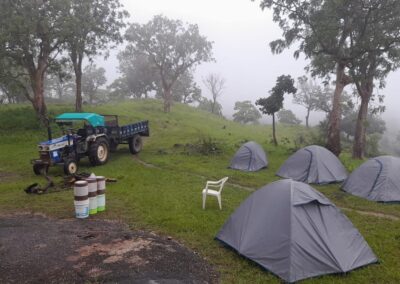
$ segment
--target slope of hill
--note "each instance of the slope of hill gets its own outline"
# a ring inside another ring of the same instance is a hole
[[[278,135],[281,145],[275,148],[270,142],[271,129],[268,125],[244,126],[180,104],[174,106],[171,113],[162,113],[162,104],[154,99],[92,107],[86,106],[85,111],[120,115],[120,124],[149,119],[151,137],[145,139],[143,151],[135,157],[130,155],[126,145],[122,145],[117,152],[112,154],[108,164],[92,169],[85,158],[80,162],[80,170],[116,178],[119,182],[109,185],[107,193],[107,211],[97,218],[125,220],[133,229],[143,228],[172,236],[199,253],[218,268],[222,283],[280,283],[279,279],[223,247],[214,240],[214,236],[235,208],[254,190],[276,179],[275,172],[293,150],[293,138],[300,132],[307,131],[300,127],[278,126]],[[24,193],[23,188],[34,182],[44,183],[43,178],[34,176],[29,160],[37,157],[37,143],[41,140],[46,140],[46,131],[39,128],[29,107],[11,106],[0,106],[0,179],[0,212],[30,211],[43,213],[62,218],[73,217],[73,210],[71,190],[37,196],[31,196]],[[338,184],[318,188],[337,205],[344,208],[347,215],[364,236],[383,264],[367,267],[342,276],[327,276],[308,281],[309,283],[334,282],[362,283],[377,282],[395,283],[400,281],[398,267],[400,222],[384,216],[400,217],[399,207],[365,201],[340,191]],[[268,154],[269,167],[255,173],[245,173],[227,169],[231,157],[241,144],[251,139],[262,145]],[[201,210],[201,192],[206,180],[219,178],[229,175],[229,183],[223,191],[222,211],[218,209],[217,200],[207,199],[207,210]],[[57,183],[62,182],[62,169],[55,167],[49,170]],[[52,105],[49,110],[52,115],[72,109],[62,105]],[[345,165],[352,168],[357,164],[344,158]],[[381,217],[372,214],[379,212]]]

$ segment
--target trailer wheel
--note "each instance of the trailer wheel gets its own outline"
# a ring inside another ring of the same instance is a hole
[[[70,159],[65,162],[64,163],[64,173],[67,175],[72,175],[76,173],[78,169],[78,166],[76,161],[72,159]]]
[[[48,165],[38,164],[34,164],[33,166],[33,170],[35,174],[36,175],[40,175],[47,174],[48,172]]]
[[[109,156],[109,145],[108,141],[104,138],[100,137],[94,142],[90,145],[89,150],[89,160],[90,162],[93,166],[105,164],[108,160]]]
[[[131,154],[135,154],[139,153],[142,149],[142,139],[140,135],[138,134],[135,135],[129,139],[128,144],[129,142],[129,149]]]

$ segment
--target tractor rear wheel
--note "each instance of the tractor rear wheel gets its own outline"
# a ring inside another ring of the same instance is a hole
[[[129,146],[129,149],[131,154],[135,154],[139,153],[142,149],[142,139],[140,135],[138,134],[137,134],[130,138],[128,142]]]
[[[109,145],[108,141],[104,138],[100,137],[94,142],[90,145],[89,150],[89,159],[90,163],[94,166],[101,165],[105,164],[108,160],[109,156]]]
[[[67,175],[73,175],[77,172],[78,168],[77,162],[75,160],[71,159],[70,159],[64,162],[64,173]]]

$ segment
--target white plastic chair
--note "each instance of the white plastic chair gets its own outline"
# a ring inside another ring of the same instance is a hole
[[[220,180],[216,181],[207,181],[206,186],[203,190],[202,192],[203,200],[203,209],[205,209],[205,207],[207,195],[213,196],[217,197],[219,205],[220,210],[222,209],[221,198],[221,194],[223,187],[225,183],[228,179],[228,177],[225,177]],[[217,190],[211,189],[209,188],[214,188]]]

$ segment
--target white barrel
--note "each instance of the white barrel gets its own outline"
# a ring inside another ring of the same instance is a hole
[[[106,190],[106,184],[105,177],[103,176],[98,176],[96,177],[97,183],[97,190]]]
[[[76,218],[87,218],[89,215],[89,199],[85,199],[87,200],[75,201],[74,200],[75,210],[75,214]]]
[[[74,196],[80,198],[77,198],[83,200],[88,198],[88,183],[89,182],[81,180],[83,181],[76,181],[74,184]],[[77,200],[76,197],[75,200]],[[85,197],[87,198],[84,198]]]
[[[97,212],[100,212],[105,211],[105,194],[99,194],[101,195],[97,195]]]
[[[86,181],[76,181],[74,184],[74,196],[75,214],[76,218],[87,218],[89,215],[89,209],[88,188],[88,182]]]
[[[97,212],[98,203],[97,202],[97,196],[93,197],[89,197],[89,214],[92,215],[96,214]]]
[[[85,180],[88,182],[88,188],[89,206],[89,214],[92,215],[97,213],[97,182],[96,178],[92,178],[90,177]]]
[[[105,211],[105,199],[106,201],[105,194],[106,186],[105,177],[101,176],[98,176],[96,177],[97,181],[97,212],[100,212]]]

